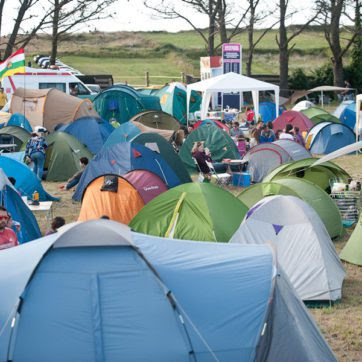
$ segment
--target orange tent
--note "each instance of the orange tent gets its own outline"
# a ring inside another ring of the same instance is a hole
[[[115,191],[102,191],[107,182],[107,176],[101,176],[92,181],[88,186],[84,194],[80,213],[78,221],[84,221],[94,219],[99,219],[101,216],[106,215],[111,219],[126,224],[128,224],[133,218],[143,207],[144,203],[138,192],[134,187],[121,177],[113,176],[118,178],[118,184]]]

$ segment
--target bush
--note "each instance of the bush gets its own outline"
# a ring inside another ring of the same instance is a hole
[[[297,90],[305,90],[310,88],[310,81],[308,76],[304,73],[303,69],[299,68],[296,68],[292,73],[292,74],[289,78],[289,83],[291,88]]]
[[[333,69],[331,64],[327,64],[315,69],[312,73],[310,77],[310,84],[311,88],[324,85],[333,85]]]

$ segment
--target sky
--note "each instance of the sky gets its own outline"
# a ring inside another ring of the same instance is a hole
[[[119,0],[109,11],[117,13],[112,19],[100,20],[96,22],[92,22],[89,27],[85,26],[76,29],[79,31],[86,31],[96,29],[100,31],[163,31],[176,32],[182,30],[190,30],[191,26],[181,19],[166,20],[157,18],[152,10],[148,9],[144,6],[144,0]],[[290,0],[291,7],[299,11],[290,19],[289,23],[298,24],[304,23],[309,13],[313,0],[305,0],[302,2],[299,0]],[[8,20],[15,17],[17,12],[16,7],[17,1],[12,0],[8,0],[5,4],[4,14],[6,15],[3,20],[2,36],[12,31],[13,22]],[[204,28],[208,26],[207,17],[189,10],[191,20],[200,27]],[[266,22],[274,23],[275,19],[272,17],[269,17]],[[169,0],[175,4],[180,3],[180,0]],[[149,0],[156,3],[160,0]],[[236,19],[238,14],[236,11],[235,17]]]

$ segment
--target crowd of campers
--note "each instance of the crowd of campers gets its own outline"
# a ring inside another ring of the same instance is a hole
[[[196,119],[203,102],[201,93],[195,90],[190,93],[184,84],[172,83],[158,89],[137,90],[127,85],[117,85],[104,90],[92,100],[55,88],[39,89],[16,88],[11,95],[8,112],[0,112],[0,289],[7,292],[0,295],[0,360],[68,361],[87,360],[212,361],[288,360],[299,361],[337,361],[335,356],[308,311],[305,304],[331,305],[342,298],[345,270],[341,260],[362,266],[362,220],[354,215],[355,230],[339,256],[334,245],[351,218],[343,217],[339,206],[331,196],[338,184],[360,194],[360,180],[355,180],[331,160],[356,149],[352,107],[348,104],[335,116],[312,104],[299,104],[296,110],[281,109],[278,116],[275,102],[260,102],[257,108],[249,104],[233,114]],[[58,183],[59,190],[71,192],[73,201],[80,203],[80,212],[76,222],[66,225],[62,217],[54,216],[42,237],[38,223],[29,206],[61,201],[46,191],[48,181]]]

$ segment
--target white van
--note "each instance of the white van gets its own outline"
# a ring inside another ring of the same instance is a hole
[[[70,91],[76,87],[77,91],[77,96],[80,98],[88,98],[92,100],[98,93],[93,92],[80,80],[69,72],[49,69],[39,69],[26,67],[26,70],[25,74],[18,74],[6,77],[2,80],[2,86],[9,101],[11,96],[17,88],[42,89],[55,88],[69,94],[73,93]]]

